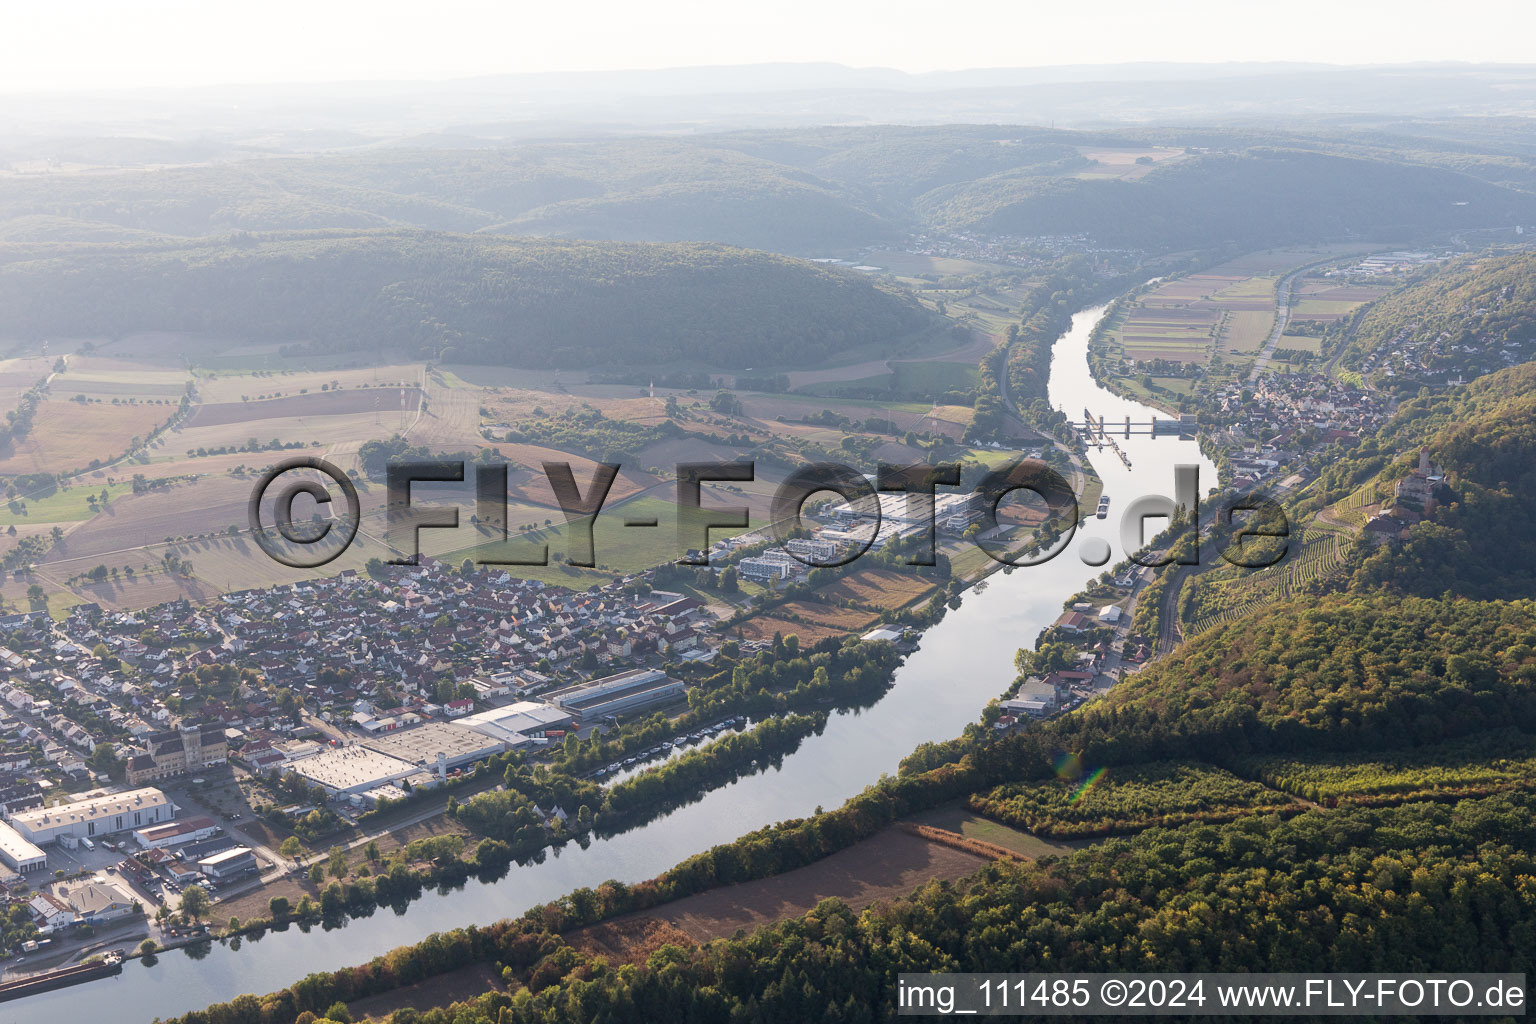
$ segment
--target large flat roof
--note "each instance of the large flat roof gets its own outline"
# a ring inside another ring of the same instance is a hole
[[[382,783],[414,773],[419,768],[409,762],[360,745],[330,749],[318,754],[290,762],[287,769],[329,789],[339,791],[351,791],[361,787],[372,788]]]
[[[17,863],[46,857],[44,851],[28,840],[8,824],[0,820],[0,852]]]
[[[530,734],[544,731],[571,722],[573,717],[571,713],[541,702],[524,701],[458,719],[451,727],[493,739],[503,743],[516,744],[528,739]]]
[[[170,805],[170,801],[160,789],[148,787],[115,794],[110,794],[63,804],[20,812],[12,816],[12,821],[34,830],[51,828],[60,825],[98,821],[107,817]]]
[[[197,862],[201,865],[219,865],[229,861],[255,855],[249,847],[237,846],[230,849],[202,858]]]
[[[382,734],[361,741],[363,746],[380,753],[428,768],[435,766],[438,753],[443,753],[451,765],[497,753],[499,746],[474,732],[458,728],[451,724],[432,722],[419,727]]]
[[[673,682],[664,672],[656,669],[634,669],[561,689],[544,695],[547,700],[560,706],[578,711],[592,706],[606,703],[610,700],[627,694],[655,688]]]

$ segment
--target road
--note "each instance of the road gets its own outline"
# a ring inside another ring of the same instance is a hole
[[[1261,373],[1266,369],[1289,322],[1290,316],[1290,294],[1292,285],[1295,279],[1311,267],[1298,268],[1282,279],[1277,286],[1276,311],[1276,323],[1259,356],[1255,361],[1248,378],[1250,382],[1256,381]]]

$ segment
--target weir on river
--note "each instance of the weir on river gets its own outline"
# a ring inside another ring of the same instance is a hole
[[[986,589],[977,588],[923,636],[921,646],[897,672],[893,688],[873,707],[833,714],[822,734],[809,737],[776,768],[743,778],[641,827],[581,849],[573,844],[490,885],[471,881],[461,891],[428,893],[398,914],[386,907],[331,931],[291,927],[235,949],[218,942],[198,961],[181,952],[163,954],[154,968],[133,960],[119,977],[7,1003],[4,1020],[25,1024],[55,1024],[62,1020],[109,1020],[119,1024],[145,1024],[249,992],[260,994],[282,988],[310,973],[356,964],[435,931],[494,921],[611,878],[633,883],[659,874],[693,854],[774,822],[837,806],[897,766],[902,758],[922,742],[946,740],[959,734],[1013,680],[1013,655],[1060,615],[1063,602],[1103,570],[1084,564],[1078,550],[1087,538],[1107,541],[1120,559],[1118,521],[1112,516],[1105,520],[1088,517],[1067,547],[1043,564],[992,576]],[[1098,388],[1087,366],[1088,336],[1105,311],[1101,307],[1080,312],[1053,348],[1049,393],[1052,406],[1063,411],[1091,407],[1110,417],[1151,421],[1154,411]],[[1173,493],[1173,466],[1198,462],[1205,480],[1215,480],[1215,469],[1192,441],[1137,436],[1123,439],[1126,464],[1100,458],[1093,462],[1108,491],[1127,497]]]

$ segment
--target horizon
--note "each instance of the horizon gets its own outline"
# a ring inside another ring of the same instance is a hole
[[[1529,9],[1513,0],[1483,0],[1473,16],[1446,25],[1430,3],[1333,5],[1307,0],[1261,32],[1233,23],[1222,4],[1208,0],[1186,3],[1178,12],[1150,12],[1126,0],[1110,0],[1090,10],[999,10],[989,3],[970,3],[938,20],[918,5],[845,4],[834,8],[797,0],[767,23],[753,11],[725,12],[692,1],[638,11],[607,0],[573,18],[560,11],[510,11],[476,0],[453,0],[425,20],[401,0],[365,5],[349,0],[317,7],[286,0],[262,8],[259,18],[242,9],[207,9],[176,0],[127,7],[86,0],[66,14],[52,8],[13,12],[0,51],[0,95],[72,94],[164,89],[455,81],[523,74],[591,74],[754,66],[835,64],[854,69],[922,75],[980,71],[1134,65],[1154,54],[1171,64],[1287,63],[1358,67],[1393,67],[1427,63],[1520,64],[1532,59],[1519,26],[1533,22]]]

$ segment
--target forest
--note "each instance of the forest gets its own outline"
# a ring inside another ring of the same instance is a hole
[[[716,245],[658,245],[520,240],[482,236],[383,232],[254,236],[191,246],[76,245],[11,247],[0,252],[0,297],[11,333],[37,338],[63,334],[116,337],[132,331],[167,330],[281,341],[291,354],[342,349],[397,352],[435,360],[540,367],[686,362],[690,368],[762,365],[765,354],[781,365],[814,366],[849,348],[897,342],[929,330],[932,316],[910,299],[881,289],[862,276],[791,259]]]

